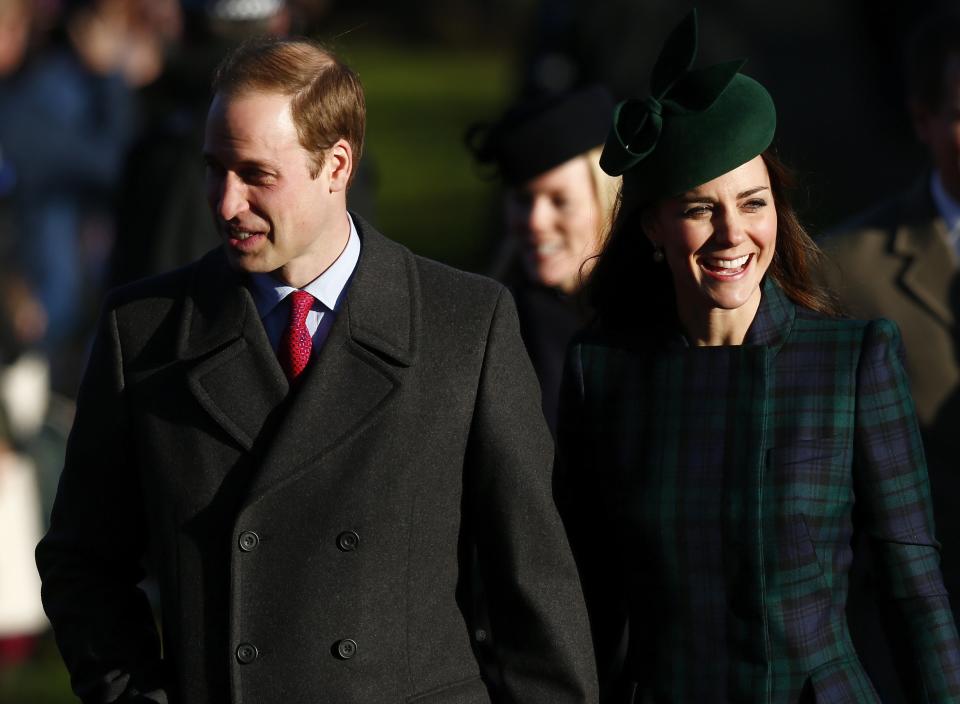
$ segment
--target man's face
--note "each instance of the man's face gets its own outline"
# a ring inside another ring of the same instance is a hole
[[[920,140],[926,144],[934,164],[940,173],[944,186],[953,198],[960,200],[960,55],[954,53],[948,59],[945,69],[945,83],[943,89],[943,98],[939,107],[935,109],[921,105],[914,105],[913,110],[915,126]]]
[[[345,207],[345,191],[351,165],[349,144],[340,139],[325,155],[324,165],[315,176],[311,176],[311,155],[300,143],[290,109],[290,97],[277,93],[247,92],[236,95],[216,94],[209,110],[205,135],[204,154],[207,165],[206,187],[208,202],[231,264],[241,271],[270,273],[289,285],[300,287],[317,277],[337,258],[345,245],[349,230]]]

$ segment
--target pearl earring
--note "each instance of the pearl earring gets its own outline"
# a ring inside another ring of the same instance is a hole
[[[652,256],[654,262],[658,264],[663,262],[665,258],[664,252],[662,247],[655,245],[654,250]]]

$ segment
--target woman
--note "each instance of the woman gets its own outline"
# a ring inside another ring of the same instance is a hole
[[[603,234],[608,231],[620,179],[606,175],[599,167],[600,148],[609,129],[613,103],[608,91],[598,85],[576,91],[525,101],[507,111],[494,125],[477,125],[468,132],[467,141],[478,163],[494,167],[505,188],[505,212],[508,235],[500,274],[510,286],[517,303],[522,334],[543,391],[543,408],[549,424],[554,430],[564,352],[574,332],[586,322],[584,311],[572,297],[581,287],[584,274],[600,250]]]
[[[939,571],[923,452],[901,362],[898,330],[886,320],[856,321],[834,317],[829,300],[812,286],[808,271],[817,251],[786,203],[784,170],[768,150],[776,124],[772,101],[762,86],[738,72],[742,61],[690,71],[696,51],[696,19],[692,13],[670,37],[653,71],[652,98],[620,104],[601,162],[608,172],[624,176],[617,221],[590,283],[599,322],[571,346],[561,400],[557,493],[579,566],[591,616],[603,696],[614,702],[879,702],[852,646],[844,614],[853,533],[867,535],[876,553],[897,661],[911,702],[960,702],[960,656],[957,635]]]

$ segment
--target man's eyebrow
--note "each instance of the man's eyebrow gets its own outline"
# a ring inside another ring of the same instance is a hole
[[[265,160],[252,160],[248,159],[235,162],[235,168],[240,169],[256,169],[276,171],[279,170],[279,166],[271,161]],[[221,160],[211,151],[203,150],[202,157],[205,163],[212,164],[221,164]]]

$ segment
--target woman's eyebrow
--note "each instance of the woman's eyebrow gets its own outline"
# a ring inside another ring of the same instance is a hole
[[[683,203],[708,203],[713,204],[719,202],[711,196],[692,194],[685,194],[677,199]],[[757,186],[741,192],[736,196],[737,200],[743,199],[769,188],[768,186]]]

